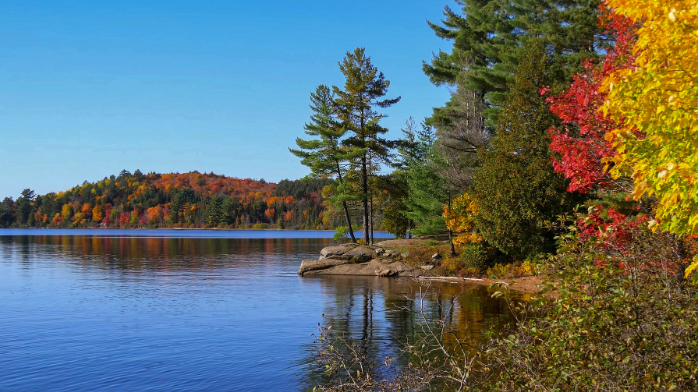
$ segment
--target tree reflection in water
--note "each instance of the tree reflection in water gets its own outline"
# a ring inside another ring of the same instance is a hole
[[[409,369],[409,362],[417,360],[407,348],[440,342],[423,350],[432,360],[440,355],[438,345],[450,350],[460,347],[457,342],[469,342],[470,346],[475,347],[486,342],[485,332],[489,329],[497,330],[512,324],[514,320],[505,302],[492,297],[488,287],[470,284],[433,283],[429,285],[424,282],[405,278],[393,279],[389,278],[328,276],[309,279],[319,279],[329,296],[325,309],[323,322],[320,326],[316,349],[312,351],[307,361],[311,368],[307,378],[308,386],[338,385],[348,381],[348,372],[355,378],[361,369],[362,377],[368,376],[387,383],[384,387],[390,390],[398,386],[390,383],[401,372]],[[329,366],[337,366],[335,376],[329,376]],[[376,383],[368,383],[361,387],[378,387]],[[515,293],[516,299],[528,299]],[[332,344],[332,353],[327,352]],[[387,358],[392,359],[387,367]]]

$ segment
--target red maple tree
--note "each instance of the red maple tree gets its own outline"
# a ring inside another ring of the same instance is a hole
[[[626,18],[616,15],[612,15],[601,6],[602,13],[601,22],[605,24],[606,30],[614,39],[615,44],[608,51],[602,63],[597,64],[590,60],[583,62],[584,72],[575,75],[569,88],[563,92],[546,98],[551,111],[563,121],[564,128],[553,127],[548,130],[552,139],[550,148],[556,155],[551,159],[555,170],[571,180],[568,188],[569,192],[587,193],[597,189],[605,189],[611,187],[614,183],[603,162],[605,157],[613,157],[616,153],[604,136],[619,125],[604,115],[599,109],[605,101],[606,94],[600,91],[600,83],[606,76],[615,70],[633,66],[634,60],[631,50],[635,40],[634,25]],[[549,87],[543,87],[539,93],[543,95],[550,93]]]

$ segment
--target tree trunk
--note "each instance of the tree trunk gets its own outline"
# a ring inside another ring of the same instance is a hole
[[[343,206],[346,220],[348,228],[349,234],[353,243],[356,243],[356,240],[352,226],[351,219],[349,213],[349,212],[346,201],[342,201]]]
[[[450,256],[454,257],[455,255],[456,257],[456,253],[454,245],[452,238],[452,230],[448,228],[448,236],[450,244]],[[451,214],[451,201],[452,203],[450,190],[448,187],[448,210]]]
[[[368,202],[368,198],[367,196],[368,192],[367,169],[367,158],[366,154],[364,154],[361,161],[362,165],[362,181],[363,203],[363,224],[364,238],[365,244],[369,244],[369,219],[368,212],[369,214]]]
[[[342,202],[349,233],[353,243],[356,243],[356,240],[352,226],[351,220],[349,212],[346,201]],[[339,182],[342,183],[342,174],[339,163],[340,162],[336,161],[336,166]]]
[[[370,192],[369,203],[370,211],[369,215],[370,221],[370,240],[369,244],[374,246],[374,229],[373,222],[374,224],[373,204],[373,199]]]

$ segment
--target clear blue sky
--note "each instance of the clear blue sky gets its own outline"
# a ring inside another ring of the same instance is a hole
[[[409,115],[420,121],[449,98],[449,89],[432,85],[421,69],[421,63],[440,49],[449,51],[452,44],[435,37],[425,20],[440,21],[444,5],[455,5],[451,0],[400,1],[178,1],[4,1],[0,2],[0,183],[0,197],[16,197],[27,186],[38,193],[65,190],[86,180],[95,181],[123,170],[149,172],[183,172],[196,170],[244,178],[263,178],[269,182],[303,177],[309,171],[288,151],[310,117],[309,94],[320,83],[342,86],[343,80],[337,65],[347,51],[362,46],[391,83],[388,97],[402,96],[401,102],[385,112],[391,116],[383,121],[395,137]]]

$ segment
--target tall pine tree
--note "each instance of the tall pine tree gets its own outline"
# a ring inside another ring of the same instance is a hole
[[[582,59],[598,56],[602,44],[606,39],[597,23],[599,0],[515,0],[506,2],[499,0],[464,0],[458,2],[461,6],[461,12],[445,7],[445,18],[441,24],[428,23],[438,37],[453,41],[453,48],[449,53],[441,51],[429,62],[424,62],[423,70],[433,83],[440,85],[444,84],[457,85],[480,94],[486,106],[484,113],[486,125],[493,129],[497,124],[500,107],[504,104],[509,82],[518,66],[518,54],[526,42],[534,39],[546,46],[546,50],[553,60],[547,64],[550,78],[553,82],[567,82],[578,69]],[[433,118],[441,118],[443,108],[436,108]]]
[[[342,129],[349,132],[348,137],[343,140],[343,145],[349,148],[354,157],[351,161],[358,168],[363,214],[363,231],[365,243],[370,243],[370,199],[369,178],[372,174],[373,160],[389,162],[390,152],[395,143],[382,137],[389,130],[378,124],[384,116],[376,108],[386,108],[398,102],[400,97],[392,99],[382,99],[386,94],[390,84],[371,62],[370,57],[366,56],[364,48],[357,48],[352,52],[347,52],[346,57],[338,64],[346,80],[343,90],[333,85],[333,91],[337,97],[334,102],[335,112],[342,124]]]
[[[337,182],[334,187],[333,203],[342,205],[349,234],[353,242],[356,242],[352,226],[352,221],[349,211],[348,202],[354,199],[346,190],[346,175],[348,162],[361,156],[363,152],[349,149],[341,145],[341,140],[347,131],[335,118],[334,111],[334,97],[327,85],[319,85],[311,95],[311,103],[310,107],[314,113],[311,117],[311,122],[306,124],[304,128],[307,135],[317,137],[317,139],[305,140],[297,137],[296,142],[299,149],[288,149],[296,156],[302,158],[302,163],[311,169],[311,178],[335,178]]]

